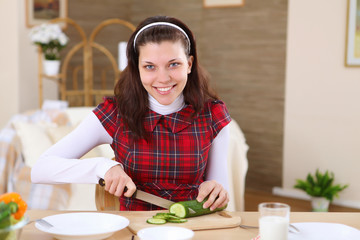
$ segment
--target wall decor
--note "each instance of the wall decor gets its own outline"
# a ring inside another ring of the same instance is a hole
[[[56,18],[66,18],[68,13],[67,9],[68,5],[68,0],[26,0],[26,26],[30,28],[36,25],[44,23]],[[65,27],[65,23],[63,23],[62,27]]]
[[[349,67],[360,67],[360,0],[348,0],[347,24],[346,43],[345,65]]]
[[[245,0],[203,0],[203,6],[206,8],[224,7],[236,7],[243,6],[245,2]]]

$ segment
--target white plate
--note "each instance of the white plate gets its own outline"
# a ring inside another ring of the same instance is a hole
[[[322,239],[331,240],[347,240],[360,239],[360,232],[359,230],[349,226],[341,224],[333,223],[309,222],[302,223],[291,223],[295,226],[300,230],[300,233],[289,233],[289,240],[318,240]]]
[[[138,237],[142,240],[187,240],[191,239],[194,235],[193,231],[189,229],[181,227],[163,226],[158,226],[156,227],[152,227],[141,229],[137,234]]]
[[[70,213],[54,215],[42,218],[52,224],[55,227],[48,228],[43,226],[38,223],[35,223],[36,228],[44,232],[51,234],[55,238],[62,240],[97,240],[104,239],[110,237],[113,233],[122,229],[129,225],[129,221],[127,218],[117,215],[113,214],[90,212],[83,212],[79,213]]]

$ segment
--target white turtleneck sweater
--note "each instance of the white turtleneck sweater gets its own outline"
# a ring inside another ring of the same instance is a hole
[[[92,112],[82,121],[76,129],[55,144],[42,154],[32,169],[31,174],[31,180],[35,183],[57,184],[66,183],[92,183],[96,184],[100,178],[104,178],[105,173],[112,167],[120,163],[103,157],[88,158],[80,160],[80,158],[96,146],[103,144],[110,144],[114,141],[104,128],[94,113]],[[206,180],[215,180],[221,184],[228,190],[227,163],[227,151],[223,149],[228,149],[229,133],[228,125],[222,129],[214,140],[209,153],[208,165],[206,171]],[[180,95],[171,105],[162,105],[149,94],[150,109],[162,115],[167,115],[181,110],[185,105],[183,95]]]

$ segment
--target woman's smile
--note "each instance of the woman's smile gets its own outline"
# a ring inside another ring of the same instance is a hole
[[[172,89],[176,87],[176,85],[172,85],[174,86],[164,87],[153,87],[161,94],[168,94],[170,93]]]

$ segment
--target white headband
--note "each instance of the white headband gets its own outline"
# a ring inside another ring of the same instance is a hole
[[[135,45],[137,37],[138,37],[140,33],[144,31],[144,30],[149,28],[153,26],[161,25],[165,25],[173,27],[177,29],[182,32],[185,36],[188,42],[189,52],[190,50],[190,40],[188,36],[184,30],[178,26],[174,24],[167,22],[155,22],[150,24],[149,24],[141,28],[137,33],[134,38],[134,42],[133,43],[134,47],[134,51],[136,49]]]

